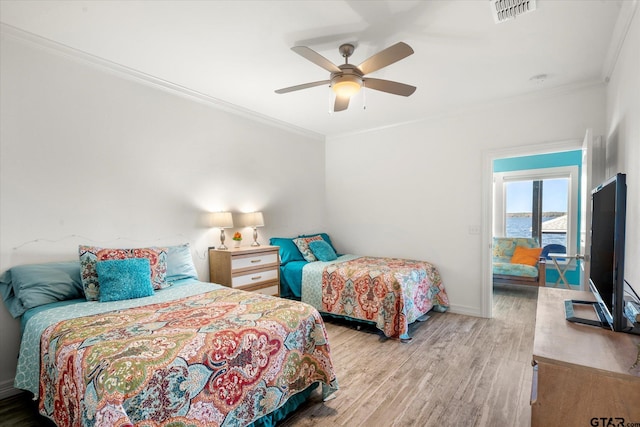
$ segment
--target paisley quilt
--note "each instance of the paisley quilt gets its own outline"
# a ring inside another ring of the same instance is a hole
[[[70,319],[55,323],[45,329],[41,339],[40,412],[55,421],[58,426],[194,426],[246,425],[282,406],[289,397],[317,382],[322,383],[325,397],[337,389],[325,327],[318,312],[307,304],[225,288],[170,301]]]
[[[449,307],[448,297],[437,268],[428,262],[393,258],[375,257],[356,257],[352,255],[346,255],[333,262],[320,262],[310,263],[303,268],[302,300],[312,305],[322,312],[373,322],[387,337],[408,338],[408,326],[432,309],[443,312]]]

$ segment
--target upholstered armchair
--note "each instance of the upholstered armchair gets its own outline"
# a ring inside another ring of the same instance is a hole
[[[546,280],[546,260],[541,255],[542,250],[536,238],[508,237],[493,237],[493,284],[517,284],[522,285],[545,286]]]

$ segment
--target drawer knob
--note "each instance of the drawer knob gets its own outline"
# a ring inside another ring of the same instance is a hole
[[[253,263],[257,263],[261,262],[261,259],[254,259],[249,262]]]
[[[255,276],[250,279],[252,280],[258,280],[262,278],[262,276]]]

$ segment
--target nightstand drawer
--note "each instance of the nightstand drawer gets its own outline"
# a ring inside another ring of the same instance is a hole
[[[252,292],[260,293],[262,294],[274,296],[279,296],[279,287],[276,283],[276,285],[274,285],[258,289],[252,290]]]
[[[255,254],[247,256],[235,256],[232,258],[231,265],[231,270],[238,270],[250,268],[256,268],[268,265],[277,264],[278,262],[278,255],[277,251],[270,253]]]
[[[271,269],[262,271],[255,271],[245,274],[238,275],[232,277],[232,287],[235,288],[259,284],[260,283],[270,281],[278,281],[279,278],[278,273],[278,268]]]
[[[257,247],[244,247],[221,250],[209,248],[210,275],[211,281],[222,285],[251,292],[259,292],[265,294],[279,296],[280,273],[279,266],[279,246],[259,246]]]

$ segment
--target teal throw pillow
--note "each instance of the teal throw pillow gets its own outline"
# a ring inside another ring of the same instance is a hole
[[[309,262],[313,262],[318,260],[310,249],[309,244],[312,241],[321,241],[322,237],[318,235],[314,236],[305,238],[297,238],[293,240],[293,241],[306,261]]]
[[[316,240],[308,243],[309,247],[316,258],[320,261],[332,261],[338,258],[331,245],[324,240]]]
[[[100,261],[96,262],[96,267],[98,278],[100,284],[99,299],[100,302],[114,301],[139,298],[153,295],[154,291],[151,279],[151,271],[149,259],[143,258],[128,258]]]

